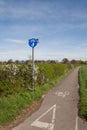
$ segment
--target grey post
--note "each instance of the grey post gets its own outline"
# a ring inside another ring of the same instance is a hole
[[[34,91],[34,48],[32,48],[32,91]]]

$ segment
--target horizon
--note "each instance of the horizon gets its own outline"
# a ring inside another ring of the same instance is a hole
[[[77,62],[82,61],[83,62],[87,62],[87,60],[75,59],[73,59],[69,60],[69,59],[65,57],[66,58],[64,58],[61,60],[55,60],[51,59],[45,60],[41,59],[43,60],[40,59],[40,60],[35,59],[37,60],[34,60],[34,62],[48,62],[52,61],[61,63],[61,61],[62,63],[64,59],[66,59],[70,62],[74,60]],[[32,59],[19,60],[18,59],[14,60],[13,59],[10,59],[1,61],[0,62],[11,62],[9,61],[13,62],[17,62],[15,61],[22,62],[26,62],[27,61],[32,62]]]

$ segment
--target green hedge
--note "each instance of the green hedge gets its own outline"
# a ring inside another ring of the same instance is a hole
[[[17,64],[17,65],[13,63],[13,64],[2,65],[1,69],[0,70],[0,96],[6,96],[22,92],[26,91],[30,88],[32,87],[32,68],[31,64],[25,64],[27,63],[21,64]],[[43,85],[56,78],[56,77],[60,77],[62,75],[66,72],[67,72],[69,68],[68,67],[66,64],[50,63],[38,63],[40,64],[36,64],[34,68],[35,74],[35,87],[37,87]]]

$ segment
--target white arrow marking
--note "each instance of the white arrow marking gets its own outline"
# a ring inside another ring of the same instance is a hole
[[[54,128],[55,119],[56,109],[56,104],[54,105],[44,113],[31,124],[31,126],[33,126],[46,129],[51,130],[55,129]],[[50,123],[39,121],[42,117],[44,117],[47,113],[51,111],[52,110],[53,110],[52,113],[53,111],[52,116],[52,122]]]

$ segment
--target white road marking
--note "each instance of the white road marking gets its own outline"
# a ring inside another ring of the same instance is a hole
[[[55,95],[60,96],[64,98],[70,94],[69,91],[64,91],[66,92],[55,92]]]
[[[79,90],[79,85],[77,87]]]
[[[78,117],[77,115],[76,120],[75,130],[78,130]]]
[[[54,105],[44,113],[31,124],[31,126],[33,126],[46,129],[51,130],[55,129],[54,128],[55,119],[56,113],[56,104]],[[51,111],[52,110],[53,110],[52,113],[52,119],[51,123],[44,122],[40,121],[39,120],[44,117],[47,113]]]

